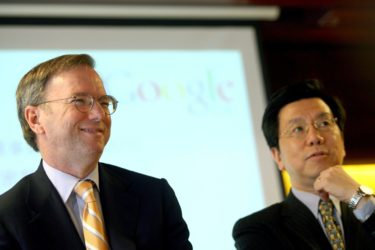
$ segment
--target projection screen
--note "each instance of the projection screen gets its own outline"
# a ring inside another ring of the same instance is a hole
[[[112,134],[101,161],[160,178],[166,178],[173,188],[180,202],[185,220],[188,224],[194,249],[201,250],[213,249],[218,250],[234,249],[231,229],[236,220],[281,199],[281,185],[274,165],[260,130],[261,117],[265,107],[265,93],[255,29],[251,27],[167,27],[39,26],[1,26],[0,31],[0,76],[3,112],[0,127],[0,194],[11,187],[23,176],[36,170],[41,156],[32,150],[23,139],[16,113],[15,92],[18,82],[25,73],[38,63],[65,53],[89,53],[96,61],[96,68],[103,80],[108,93],[120,100],[118,109],[112,118]]]

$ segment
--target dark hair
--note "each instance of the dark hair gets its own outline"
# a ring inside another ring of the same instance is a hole
[[[36,151],[38,151],[38,146],[36,142],[36,136],[29,126],[24,115],[25,108],[29,105],[34,106],[43,101],[46,87],[49,79],[60,72],[84,65],[94,68],[95,63],[93,58],[86,54],[74,54],[70,55],[63,55],[44,62],[36,66],[23,76],[16,91],[16,96],[18,116],[23,133],[24,138],[29,145]]]
[[[272,95],[263,116],[262,125],[263,133],[269,147],[274,147],[279,148],[279,112],[285,105],[302,99],[311,98],[320,98],[328,105],[334,115],[337,119],[337,123],[342,133],[343,133],[346,119],[346,113],[339,99],[326,93],[323,84],[319,80],[313,79],[310,79],[294,84],[284,86]]]

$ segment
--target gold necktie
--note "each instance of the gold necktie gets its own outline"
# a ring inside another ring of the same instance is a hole
[[[82,219],[83,230],[86,249],[90,249],[107,250],[109,249],[107,238],[105,232],[102,218],[95,198],[94,191],[94,183],[88,180],[82,180],[76,184],[74,189],[77,194],[82,198],[85,203],[83,210]]]
[[[343,250],[345,249],[344,242],[341,229],[340,226],[335,218],[333,214],[333,205],[331,200],[325,201],[321,200],[319,204],[319,211],[322,217],[322,220],[326,231],[330,242],[334,250]]]

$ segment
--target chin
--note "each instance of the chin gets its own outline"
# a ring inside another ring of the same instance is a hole
[[[86,150],[82,150],[82,153],[86,153],[92,155],[99,155],[99,156],[103,153],[104,149],[104,146],[102,145],[98,146],[100,145],[96,146],[86,147]]]
[[[321,172],[329,168],[330,167],[332,167],[328,164],[324,163],[325,164],[316,164],[308,166],[308,169],[310,169],[311,176],[315,177],[314,178],[319,176]]]

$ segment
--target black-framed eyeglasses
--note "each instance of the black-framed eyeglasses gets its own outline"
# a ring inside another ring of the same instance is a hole
[[[118,102],[115,97],[114,97],[110,95],[104,95],[96,99],[93,96],[89,95],[76,95],[69,97],[60,99],[44,101],[38,104],[39,105],[54,102],[62,101],[66,101],[67,104],[74,104],[78,111],[82,112],[83,113],[87,113],[91,111],[94,105],[95,101],[96,101],[107,115],[111,115],[116,111]]]

